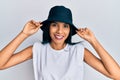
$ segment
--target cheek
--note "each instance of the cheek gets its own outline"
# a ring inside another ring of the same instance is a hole
[[[70,31],[69,29],[64,31],[66,34],[67,35],[69,35]]]
[[[52,33],[56,31],[56,28],[54,28],[50,27],[50,33]]]
[[[51,36],[54,32],[55,34],[55,30],[54,29],[50,29],[50,31],[49,32]]]
[[[55,33],[55,29],[52,28],[49,30],[49,34],[52,39],[53,34]]]

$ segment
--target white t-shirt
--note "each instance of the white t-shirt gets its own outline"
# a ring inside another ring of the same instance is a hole
[[[50,45],[49,43],[45,44],[43,44],[39,42],[38,42],[33,45],[33,64],[34,70],[35,80],[83,80],[84,69],[83,64],[84,50],[84,46],[80,43],[74,44],[76,45],[71,45],[67,44],[64,49],[58,50],[53,49]]]

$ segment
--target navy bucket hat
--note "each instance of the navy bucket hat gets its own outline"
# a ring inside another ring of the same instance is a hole
[[[48,19],[42,22],[43,26],[40,28],[44,31],[47,29],[45,28],[47,24],[48,23],[52,21],[56,21],[63,22],[69,24],[72,29],[72,35],[76,34],[76,30],[78,29],[74,26],[72,18],[72,14],[71,10],[63,6],[55,6],[51,8],[49,12]]]

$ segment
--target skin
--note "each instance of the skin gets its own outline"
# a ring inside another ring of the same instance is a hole
[[[79,36],[84,39],[90,43],[97,53],[99,55],[100,59],[93,55],[93,53],[89,51],[89,50],[85,48],[84,53],[84,61],[89,65],[104,75],[115,80],[120,80],[120,68],[118,64],[115,61],[109,54],[102,46],[96,38],[91,30],[87,28],[81,28],[76,31]],[[15,54],[14,53],[15,51],[24,40],[30,36],[37,32],[42,25],[40,22],[36,22],[33,20],[31,20],[26,23],[23,29],[9,44],[0,51],[0,69],[2,70],[18,64],[27,60],[32,59],[32,47],[34,46],[30,46],[19,52]],[[50,25],[50,35],[52,40],[50,44],[53,49],[59,50],[65,47],[65,42],[64,42],[66,38],[67,38],[70,31],[70,26],[67,24],[61,22],[57,22]],[[56,39],[56,35],[58,35],[60,39]],[[61,39],[61,36],[65,36],[63,37]]]
[[[50,44],[51,46],[52,47],[57,50],[59,50],[65,47],[66,44],[65,41],[69,35],[70,31],[70,27],[69,24],[67,24],[60,22],[53,22],[52,24],[51,22],[50,29],[50,34],[51,40],[52,40]],[[57,37],[58,35],[58,39]],[[56,47],[56,45],[57,45],[57,46]]]

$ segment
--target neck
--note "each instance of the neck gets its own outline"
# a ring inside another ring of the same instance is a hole
[[[60,44],[62,43],[58,44],[54,43],[51,42],[50,44],[53,49],[58,50],[63,49],[66,45],[66,43]]]

